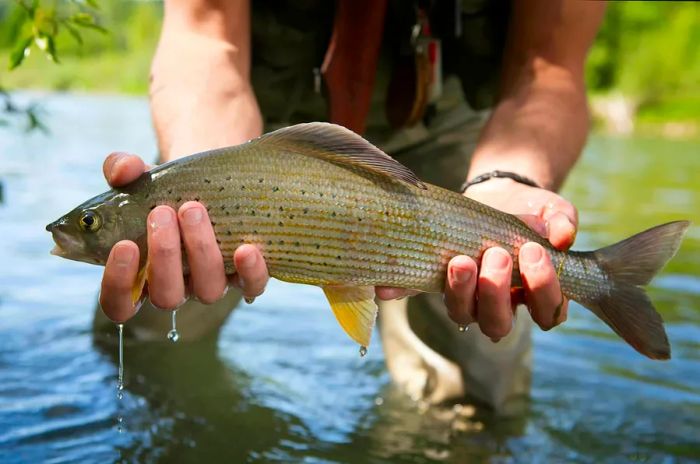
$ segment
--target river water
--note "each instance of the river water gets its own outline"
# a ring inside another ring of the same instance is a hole
[[[116,396],[116,345],[95,343],[91,327],[101,269],[49,256],[52,241],[43,226],[77,204],[106,188],[100,171],[103,157],[113,150],[128,150],[153,159],[155,148],[146,101],[121,97],[48,94],[29,97],[42,99],[50,136],[0,128],[0,175],[4,196],[0,213],[0,462],[456,462],[688,462],[700,459],[700,147],[698,142],[594,135],[563,193],[580,208],[581,227],[576,249],[597,248],[664,221],[686,218],[694,220],[678,255],[652,284],[649,293],[666,321],[674,358],[668,362],[653,362],[638,355],[584,309],[573,304],[567,324],[548,333],[536,331],[531,396],[517,412],[503,417],[470,405],[429,409],[404,397],[391,386],[378,342],[363,359],[339,329],[319,288],[272,282],[264,296],[234,313],[217,339],[190,344],[155,343],[125,346],[125,396],[120,402]],[[125,419],[121,433],[116,425],[119,415]]]

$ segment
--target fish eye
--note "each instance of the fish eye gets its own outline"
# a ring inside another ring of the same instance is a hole
[[[79,225],[82,230],[88,232],[95,232],[100,228],[102,223],[101,218],[98,214],[93,211],[85,211],[80,217],[79,221]]]

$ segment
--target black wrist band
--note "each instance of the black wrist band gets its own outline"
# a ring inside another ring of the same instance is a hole
[[[538,188],[542,188],[534,181],[524,176],[512,172],[495,170],[478,176],[469,181],[466,181],[461,187],[460,192],[463,193],[471,186],[484,182],[493,178],[508,178],[522,184]]]

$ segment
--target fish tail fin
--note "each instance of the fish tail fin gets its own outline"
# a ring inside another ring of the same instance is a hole
[[[611,283],[610,290],[600,295],[593,301],[580,301],[584,305],[605,322],[620,336],[639,352],[652,359],[670,359],[671,352],[663,321],[641,286],[649,283],[678,250],[683,235],[691,223],[687,221],[678,221],[657,226],[637,234],[613,245],[591,252],[593,258],[607,275]]]

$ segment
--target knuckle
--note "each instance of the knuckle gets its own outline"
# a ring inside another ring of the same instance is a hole
[[[151,245],[152,252],[154,258],[158,259],[167,260],[171,260],[179,256],[180,251],[180,245],[168,240],[159,241]]]

